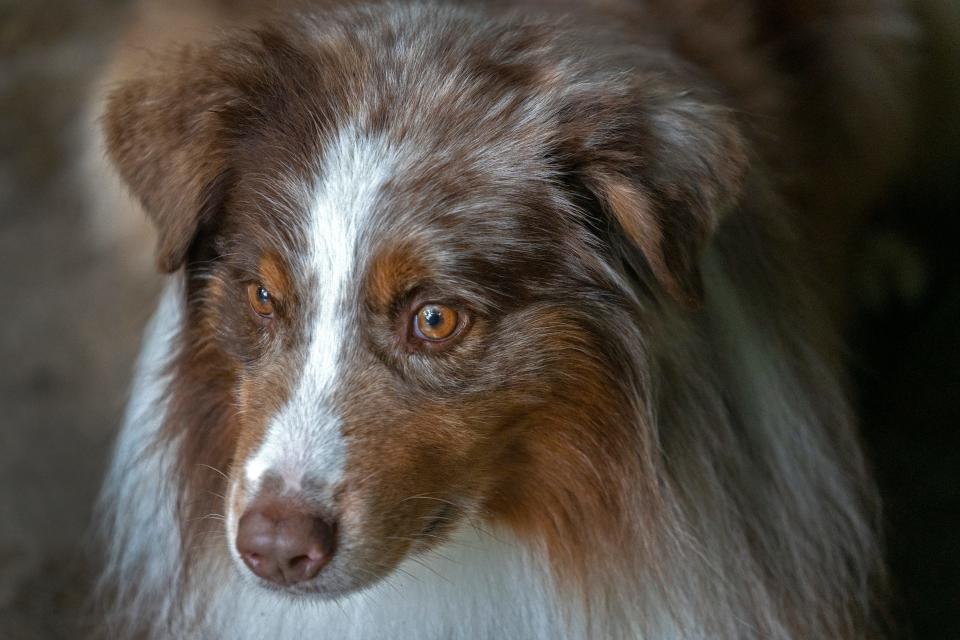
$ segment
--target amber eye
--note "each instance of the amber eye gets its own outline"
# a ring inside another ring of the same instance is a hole
[[[266,318],[272,316],[274,310],[272,298],[268,290],[258,283],[252,283],[247,286],[248,299],[252,309],[260,316]]]
[[[428,304],[421,307],[417,312],[414,325],[415,332],[418,337],[430,341],[441,341],[449,338],[454,335],[459,325],[459,315],[455,310],[447,306],[438,304]]]

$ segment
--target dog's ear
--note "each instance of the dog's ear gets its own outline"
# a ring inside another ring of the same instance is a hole
[[[219,209],[228,170],[228,146],[226,138],[231,114],[243,100],[240,92],[222,72],[216,53],[210,50],[186,49],[163,61],[150,74],[123,82],[108,97],[103,123],[108,154],[122,178],[141,203],[158,231],[158,264],[163,271],[172,272],[182,265],[199,225]]]
[[[641,257],[663,290],[686,308],[695,309],[702,303],[703,290],[699,264],[706,244],[726,212],[736,205],[747,168],[746,144],[730,111],[684,90],[666,91],[655,78],[648,83],[619,87],[616,95],[593,95],[590,104],[581,103],[578,109],[581,135],[577,161],[577,179],[587,188],[608,219],[606,226],[622,237],[609,240],[629,263]]]

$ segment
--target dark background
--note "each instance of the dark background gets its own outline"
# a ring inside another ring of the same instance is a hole
[[[82,549],[90,511],[122,407],[142,326],[150,312],[157,279],[130,262],[130,255],[98,241],[89,224],[89,203],[80,166],[87,88],[107,52],[123,0],[26,0],[17,5],[0,0],[0,433],[0,639],[76,637],[72,622],[88,588]],[[847,339],[853,382],[864,435],[884,497],[893,592],[889,612],[898,638],[960,639],[960,256],[960,154],[955,143],[960,110],[947,91],[929,90],[928,103],[940,105],[928,122],[939,131],[917,147],[917,172],[896,185],[876,206],[875,218],[859,237],[858,310]]]
[[[864,438],[874,465],[884,503],[888,552],[894,587],[893,615],[899,626],[897,638],[960,639],[960,267],[960,161],[944,161],[924,176],[900,186],[878,208],[877,233],[903,240],[924,263],[926,284],[913,301],[893,299],[876,309],[862,309],[847,338]]]

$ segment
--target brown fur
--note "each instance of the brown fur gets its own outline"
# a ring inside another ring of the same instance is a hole
[[[854,184],[863,174],[836,168],[870,155],[860,130],[843,117],[834,129],[803,109],[796,84],[826,69],[800,59],[798,68],[770,53],[787,35],[844,11],[809,3],[790,11],[720,0],[682,3],[596,3],[593,30],[542,20],[518,20],[496,11],[423,14],[416,26],[432,34],[416,64],[380,54],[419,32],[401,19],[392,24],[369,7],[277,22],[226,36],[218,45],[189,47],[160,62],[156,72],[122,83],[110,99],[105,120],[110,157],[159,230],[160,268],[187,274],[186,311],[161,442],[176,445],[184,571],[202,562],[203,516],[225,508],[223,496],[298,380],[318,286],[295,265],[308,216],[303,190],[322,163],[325,143],[364,105],[363,134],[419,150],[383,188],[347,312],[360,319],[347,341],[344,373],[330,402],[342,419],[349,471],[334,493],[342,520],[366,525],[350,552],[371,574],[355,587],[386,576],[409,554],[435,547],[464,518],[507,527],[532,546],[543,545],[561,587],[581,594],[589,611],[599,606],[591,590],[622,546],[633,545],[629,566],[645,567],[653,584],[670,582],[669,569],[658,566],[669,523],[703,516],[672,509],[671,478],[721,455],[671,411],[695,402],[742,426],[747,433],[716,435],[717,441],[750,441],[751,416],[737,416],[733,391],[711,392],[723,355],[703,355],[705,346],[727,338],[701,310],[713,301],[702,274],[703,255],[711,246],[752,302],[749,317],[766,317],[791,354],[804,398],[820,395],[817,367],[830,371],[829,334],[814,308],[797,310],[805,261],[792,252],[789,216],[824,210],[816,183],[828,166],[834,185]],[[839,637],[857,637],[867,615],[860,604],[829,603],[839,593],[794,594],[775,574],[781,564],[764,567],[779,615],[799,638],[827,630]],[[452,301],[470,311],[470,328],[453,344],[433,353],[405,343],[411,308],[430,300]],[[837,420],[836,455],[859,459],[837,399],[809,409],[825,427]],[[763,495],[735,497],[767,506],[760,486],[779,482],[734,461],[713,487],[742,480]],[[243,286],[262,281],[276,296],[276,316],[265,322],[249,313]],[[813,112],[853,90],[840,75],[825,79]],[[763,539],[779,511],[745,524],[745,538]],[[769,551],[759,541],[749,558],[762,566]],[[239,512],[255,497],[239,492],[230,506]],[[763,631],[764,619],[744,613],[746,623]],[[816,40],[824,57],[838,43]],[[842,204],[862,208],[866,193]]]

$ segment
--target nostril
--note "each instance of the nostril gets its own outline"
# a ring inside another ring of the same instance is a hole
[[[324,518],[305,511],[297,505],[280,499],[261,501],[249,507],[238,523],[236,546],[241,559],[254,574],[266,580],[282,585],[291,585],[313,579],[330,560],[335,550],[335,526]]]
[[[303,555],[290,559],[287,563],[282,572],[287,579],[288,583],[294,583],[315,577],[322,565],[323,556],[315,557],[312,558],[306,555]]]
[[[251,552],[241,552],[241,556],[245,563],[252,568],[259,566],[263,561],[263,557],[259,554]]]
[[[310,561],[310,557],[304,555],[291,559],[289,562],[290,567],[295,568],[302,565],[302,564]]]
[[[278,524],[277,531],[277,557],[280,570],[287,584],[294,584],[314,578],[329,561],[334,553],[335,537],[334,527],[324,519],[316,516],[288,519]]]

